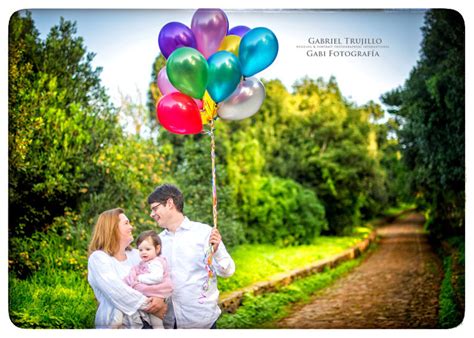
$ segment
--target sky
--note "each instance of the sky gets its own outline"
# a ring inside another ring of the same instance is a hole
[[[266,79],[280,79],[290,91],[295,81],[305,76],[315,78],[322,77],[325,81],[334,76],[344,96],[360,106],[371,100],[379,102],[380,95],[403,84],[418,59],[422,36],[420,28],[423,24],[424,9],[382,10],[312,10],[308,9],[252,10],[222,8],[228,17],[230,28],[239,25],[268,28],[274,32],[279,42],[279,52],[273,64],[255,76]],[[77,35],[82,36],[88,51],[96,54],[92,65],[103,68],[101,78],[114,104],[120,104],[120,95],[128,95],[136,101],[140,98],[145,103],[153,62],[159,53],[158,36],[161,29],[167,22],[178,21],[190,27],[194,9],[36,9],[31,11],[37,28],[44,39],[52,26],[58,24],[61,16],[77,23]],[[348,40],[350,47],[341,47],[344,51],[363,50],[373,50],[379,52],[378,56],[363,57],[328,54],[329,46],[318,48],[327,50],[325,56],[309,56],[307,46],[314,47],[308,42],[311,38],[320,40],[335,39],[347,46],[345,39],[365,39],[376,43],[376,49],[361,48],[355,41]]]

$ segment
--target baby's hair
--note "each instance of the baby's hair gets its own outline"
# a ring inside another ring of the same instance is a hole
[[[153,230],[149,230],[141,233],[138,237],[136,243],[137,241],[137,246],[138,246],[145,240],[149,238],[155,247],[159,245],[160,247],[160,253],[159,251],[157,255],[159,256],[161,253],[161,247],[162,243],[160,238],[158,234]]]

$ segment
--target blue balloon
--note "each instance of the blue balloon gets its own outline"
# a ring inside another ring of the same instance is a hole
[[[257,27],[246,33],[242,38],[239,49],[239,58],[242,70],[242,74],[246,77],[251,76],[263,70],[273,63],[278,53],[278,41],[274,33],[269,29],[262,27]]]
[[[219,51],[209,57],[208,62],[208,81],[207,90],[212,99],[216,102],[221,102],[231,95],[240,82],[241,76],[242,75],[239,60],[234,54],[227,51]]]

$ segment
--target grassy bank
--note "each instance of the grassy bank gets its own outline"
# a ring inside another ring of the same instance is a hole
[[[465,246],[464,237],[455,237],[448,240],[443,244],[441,253],[443,260],[444,277],[440,288],[439,305],[439,325],[443,328],[452,328],[457,326],[462,322],[464,315],[465,278]]]
[[[94,327],[94,320],[96,308],[96,304],[92,290],[89,285],[85,274],[74,271],[59,271],[49,274],[37,273],[25,280],[9,277],[9,310],[10,318],[15,325],[22,328],[52,328],[71,329],[90,328]]]

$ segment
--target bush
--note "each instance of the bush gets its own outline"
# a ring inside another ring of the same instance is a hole
[[[29,237],[14,237],[10,239],[9,258],[9,268],[14,275],[19,278],[25,278],[32,275],[37,272],[48,273],[60,271],[76,271],[85,274],[87,270],[87,247],[91,232],[87,230],[88,226],[80,223],[78,214],[67,211],[64,216],[56,218],[48,232],[35,232]]]
[[[439,299],[439,325],[443,328],[452,328],[458,326],[463,320],[464,315],[465,291],[465,242],[464,237],[457,236],[450,238],[444,242],[439,254],[443,256],[443,263],[444,277],[441,284]]]
[[[247,212],[246,218],[248,222],[247,236],[250,241],[262,243],[274,243],[278,245],[294,245],[310,243],[323,230],[327,229],[327,222],[325,218],[325,212],[324,208],[313,191],[305,188],[292,180],[275,177],[264,177],[260,180],[258,189],[249,193],[254,194],[253,203],[247,206],[246,212]]]
[[[102,211],[118,207],[122,207],[132,221],[138,219],[137,227],[146,222],[146,227],[156,226],[155,222],[148,216],[149,210],[146,199],[156,185],[162,183],[163,176],[169,173],[171,148],[160,146],[153,141],[134,136],[128,136],[122,143],[106,145],[97,155],[98,176],[102,180],[94,189],[86,192],[80,207],[81,213],[84,214],[84,219],[93,222]]]

